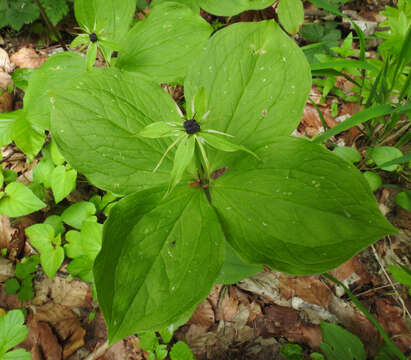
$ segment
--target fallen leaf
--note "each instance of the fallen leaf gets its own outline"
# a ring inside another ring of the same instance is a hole
[[[3,112],[11,112],[13,109],[13,100],[12,95],[7,92],[8,91],[0,91],[0,93],[2,92],[2,94],[0,96],[0,113]]]
[[[37,51],[30,47],[23,47],[10,57],[10,61],[20,68],[31,68],[35,69],[40,67],[47,59],[48,55],[40,51]]]
[[[210,302],[207,298],[206,300],[202,301],[196,309],[191,317],[188,322],[188,324],[194,324],[200,327],[206,328],[207,329],[213,325],[214,325],[215,319],[214,311]]]
[[[7,73],[11,73],[15,67],[11,64],[8,53],[2,48],[0,48],[0,71],[3,71]]]

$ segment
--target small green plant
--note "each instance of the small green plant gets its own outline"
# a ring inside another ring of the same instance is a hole
[[[29,257],[23,258],[21,262],[17,263],[16,267],[15,272],[16,277],[7,280],[5,284],[5,289],[7,293],[12,294],[17,294],[21,301],[25,301],[30,299],[34,297],[33,283],[33,279],[38,265],[40,261],[39,257],[37,255],[33,255]]]
[[[24,324],[24,316],[22,310],[10,310],[7,314],[0,316],[0,360],[30,360],[32,355],[23,349],[19,349],[8,351],[22,342],[26,338],[28,331],[27,327]]]
[[[68,0],[39,0],[39,3],[35,0],[0,0],[0,28],[7,26],[9,26],[15,30],[19,31],[23,25],[31,23],[37,20],[40,16],[40,10],[38,4],[40,4],[45,11],[52,24],[55,25],[69,12]]]
[[[154,332],[147,332],[139,335],[140,344],[139,342],[140,347],[148,353],[149,360],[164,360],[168,355],[171,360],[194,360],[195,358],[187,344],[185,342],[179,341],[170,347],[169,343],[171,340],[174,332],[167,328],[159,331],[158,335]],[[159,337],[161,337],[161,342],[159,341]]]

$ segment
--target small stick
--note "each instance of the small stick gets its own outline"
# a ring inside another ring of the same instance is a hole
[[[109,348],[108,341],[105,342],[99,346],[98,346],[83,360],[96,360],[105,354],[105,353],[108,349]]]

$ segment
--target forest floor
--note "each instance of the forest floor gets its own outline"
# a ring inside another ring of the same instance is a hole
[[[286,343],[299,343],[307,355],[318,349],[322,340],[319,322],[326,320],[340,324],[360,338],[366,346],[369,355],[373,356],[381,343],[377,330],[352,303],[345,292],[320,276],[294,277],[266,269],[266,271],[231,286],[215,285],[210,294],[198,307],[189,321],[176,332],[173,341],[185,340],[198,359],[282,359],[279,348]],[[14,295],[7,294],[2,284],[0,288],[0,309],[28,308],[29,335],[21,346],[31,352],[33,360],[88,359],[116,360],[148,359],[147,354],[139,348],[138,337],[132,336],[116,344],[100,355],[98,350],[106,342],[106,331],[103,318],[93,298],[89,284],[69,277],[66,261],[52,281],[39,269],[34,278],[34,298],[23,303]],[[411,268],[411,213],[396,205],[393,199],[398,190],[391,188],[380,188],[375,194],[382,212],[401,232],[381,240],[331,272],[333,276],[348,286],[361,302],[378,320],[399,348],[405,352],[411,349],[410,323],[411,299],[405,287],[392,279],[387,269],[388,265],[399,263]],[[0,33],[0,47],[5,50],[5,55],[0,52],[0,67],[8,61],[9,66],[37,68],[53,53],[63,51],[59,45],[48,45],[47,37],[23,32],[18,34],[7,32]],[[26,216],[15,220],[2,215],[0,219],[0,248],[7,248],[9,257],[0,259],[0,279],[2,283],[14,275],[14,263],[35,252],[26,239],[24,230],[27,226],[43,221],[47,213]],[[360,106],[329,95],[325,102],[321,102],[321,91],[314,85],[310,96],[319,107],[329,128],[358,111]],[[385,1],[369,1],[347,3],[350,15],[364,21],[365,26],[377,26]],[[33,164],[26,163],[24,156],[14,145],[2,149],[4,168],[17,171],[21,182],[31,179]],[[307,103],[300,125],[293,135],[313,137],[322,131],[322,123],[317,111],[311,103]],[[0,97],[0,111],[11,111],[22,107],[22,93],[16,91],[10,94],[5,91]],[[89,199],[95,192],[95,188],[85,184],[76,189],[68,198],[68,203]],[[362,152],[358,134],[355,129],[333,139],[337,143],[355,147]],[[270,9],[262,12],[247,12],[240,15],[241,22],[270,17]],[[311,21],[329,16],[307,5],[305,17]],[[169,87],[168,90],[176,100],[181,100],[184,90],[180,87]],[[69,39],[73,24],[63,22],[59,28]],[[349,93],[349,83],[342,77],[337,85]],[[331,102],[338,102],[338,113],[332,115]],[[349,30],[349,24],[340,22],[339,27],[346,34]],[[210,15],[203,13],[207,21],[215,21]],[[0,75],[0,84],[8,80]],[[368,56],[375,56],[371,49]]]

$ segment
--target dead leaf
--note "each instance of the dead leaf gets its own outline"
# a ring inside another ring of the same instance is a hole
[[[214,325],[215,319],[214,311],[210,302],[207,298],[206,300],[202,301],[196,309],[188,322],[188,324],[194,324],[198,326],[203,327],[207,329],[213,325]]]
[[[13,263],[3,257],[0,257],[0,282],[4,282],[15,275],[13,265]]]
[[[216,309],[216,321],[222,320],[227,321],[231,320],[233,316],[237,313],[238,309],[239,302],[237,297],[236,292],[233,286],[228,286],[223,298],[219,302]]]
[[[92,298],[90,285],[82,281],[78,280],[67,281],[66,279],[62,277],[56,276],[50,286],[51,297],[55,303],[71,307],[87,307],[91,305]]]
[[[11,94],[6,91],[0,91],[1,95],[0,96],[0,113],[3,112],[11,112],[13,109],[13,99]]]
[[[3,71],[7,73],[11,73],[15,67],[11,64],[8,53],[2,48],[0,48],[0,71]]]
[[[9,87],[13,85],[13,82],[11,76],[6,72],[4,72],[0,70],[0,92],[4,91],[8,91]]]
[[[10,60],[20,68],[30,68],[34,69],[38,68],[47,60],[48,56],[45,52],[37,51],[30,47],[23,47],[10,57]]]

